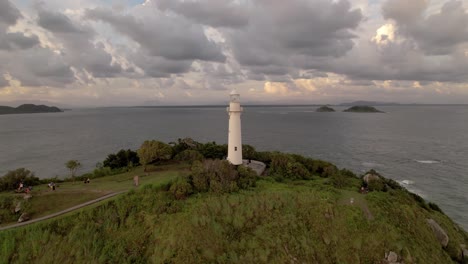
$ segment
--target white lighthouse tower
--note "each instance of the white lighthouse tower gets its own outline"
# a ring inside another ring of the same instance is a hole
[[[227,110],[229,114],[229,123],[228,146],[228,155],[227,159],[231,164],[236,165],[240,165],[243,163],[242,158],[242,151],[241,128],[241,114],[243,109],[240,105],[240,97],[239,93],[234,89],[230,94],[230,102],[229,106]]]

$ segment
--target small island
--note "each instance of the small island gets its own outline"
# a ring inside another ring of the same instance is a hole
[[[24,104],[14,108],[15,107],[4,106],[0,106],[0,115],[5,114],[18,114],[37,113],[50,113],[63,112],[62,110],[57,107],[53,106],[40,105],[28,104]]]
[[[322,106],[315,111],[317,112],[334,112],[336,111],[332,108],[328,106]]]
[[[374,107],[370,106],[353,106],[343,111],[343,112],[347,112],[364,113],[384,113],[384,112],[379,110]]]

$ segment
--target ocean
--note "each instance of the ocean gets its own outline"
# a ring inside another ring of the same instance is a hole
[[[373,168],[386,177],[398,181],[406,188],[439,205],[443,211],[468,231],[468,106],[419,105],[415,106],[382,106],[377,108],[387,113],[375,114],[342,113],[343,107],[335,107],[336,113],[315,113],[316,106],[258,107],[245,106],[242,121],[243,143],[253,145],[258,150],[275,150],[299,154],[332,162],[342,168],[348,168],[360,174]],[[0,115],[0,176],[8,171],[23,167],[33,171],[40,178],[68,175],[64,163],[71,159],[79,160],[83,165],[81,173],[90,171],[110,153],[123,149],[137,149],[144,140],[155,139],[166,142],[175,141],[179,138],[190,137],[200,142],[214,141],[220,144],[227,144],[228,126],[228,116],[225,107],[172,107],[168,108],[110,108],[80,109],[58,113],[11,115]]]

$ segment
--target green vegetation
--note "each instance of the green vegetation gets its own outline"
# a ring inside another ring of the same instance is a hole
[[[148,177],[143,173],[144,167],[131,168],[129,172],[93,179],[90,184],[64,182],[57,191],[67,188],[67,194],[100,189],[109,192],[128,189],[134,175],[140,175],[143,186],[118,197],[72,214],[23,227],[0,232],[0,263],[22,263],[29,262],[46,263],[69,262],[98,263],[382,263],[386,253],[394,251],[402,263],[463,263],[460,244],[468,244],[468,235],[436,206],[407,191],[395,182],[370,171],[380,184],[372,188],[367,185],[369,192],[358,192],[365,181],[349,170],[338,168],[330,163],[293,154],[274,152],[257,152],[251,145],[245,149],[249,158],[265,161],[268,175],[259,177],[251,170],[243,166],[232,166],[228,162],[211,157],[224,155],[224,146],[213,142],[204,144],[185,139],[171,144],[172,159],[147,165]],[[450,239],[446,247],[442,247],[425,219],[434,219],[446,232]],[[5,203],[1,194],[0,207]],[[60,195],[54,200],[66,198]]]
[[[371,106],[353,106],[349,108],[343,111],[345,112],[349,112],[364,113],[383,113],[382,111],[378,110],[375,108]]]
[[[315,111],[317,112],[334,112],[336,111],[332,108],[328,106],[322,106]]]
[[[146,172],[147,165],[155,162],[160,161],[169,160],[172,155],[172,150],[171,146],[162,142],[153,140],[151,141],[145,141],[137,152],[140,161]]]
[[[16,114],[35,113],[44,113],[59,112],[63,112],[63,111],[56,107],[51,107],[43,105],[25,104],[24,104],[15,108],[13,107],[4,106],[0,106],[0,115],[3,114]]]
[[[76,160],[70,160],[65,163],[65,166],[69,169],[71,177],[73,180],[74,182],[75,178],[75,174],[78,169],[82,166],[80,162]]]
[[[138,156],[137,152],[131,151],[133,150],[127,149],[128,150],[121,149],[120,151],[115,154],[109,154],[102,164],[104,167],[108,167],[113,170],[118,169],[137,166],[140,165],[139,157]]]

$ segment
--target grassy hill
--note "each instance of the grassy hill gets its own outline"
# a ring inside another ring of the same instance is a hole
[[[446,216],[440,212],[421,207],[407,191],[401,189],[361,194],[356,191],[361,181],[353,178],[345,189],[334,188],[329,179],[304,180],[277,182],[270,177],[257,181],[257,187],[230,193],[196,193],[185,199],[176,200],[171,189],[171,183],[146,185],[142,188],[95,207],[72,215],[22,228],[1,232],[0,262],[7,263],[37,262],[42,263],[76,262],[91,263],[257,263],[379,263],[389,251],[395,252],[407,263],[452,263],[451,257],[460,254],[458,245],[468,242],[466,234]],[[435,219],[447,232],[451,239],[446,249],[442,248],[426,222],[426,218]]]
[[[267,163],[267,176],[256,177],[252,171],[242,166],[235,167],[224,161],[208,159],[199,161],[200,156],[224,156],[224,147],[211,143],[203,144],[181,141],[173,147],[180,164],[156,166],[142,181],[145,185],[120,196],[74,213],[27,226],[0,232],[0,263],[222,263],[389,263],[384,260],[390,252],[396,253],[398,262],[411,263],[463,263],[462,244],[468,244],[468,235],[436,206],[407,191],[391,180],[386,179],[371,170],[364,193],[360,191],[365,179],[345,169],[340,170],[330,163],[297,155],[274,152],[257,152],[250,146],[244,146],[245,155]],[[132,175],[142,173],[142,168],[138,167],[131,172],[95,179],[91,183],[110,191],[128,189]],[[443,247],[426,219],[434,219],[449,237],[448,243]],[[79,189],[81,185],[68,183],[59,188]],[[187,162],[194,163],[188,171]]]

